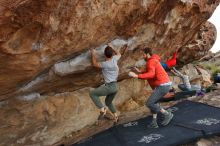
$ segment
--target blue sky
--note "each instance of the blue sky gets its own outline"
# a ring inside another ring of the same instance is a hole
[[[212,52],[215,52],[220,51],[220,6],[218,6],[212,16],[209,20],[211,23],[212,21],[213,25],[214,23],[217,30],[217,37],[216,41],[214,45],[211,49]]]

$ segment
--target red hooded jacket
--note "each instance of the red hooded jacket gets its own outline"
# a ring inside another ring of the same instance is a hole
[[[161,65],[160,62],[160,57],[158,55],[154,54],[147,60],[146,67],[146,72],[138,75],[138,78],[141,79],[146,79],[151,87],[153,89],[162,84],[170,82],[169,76],[168,75]]]
[[[172,58],[166,61],[166,64],[169,69],[176,65],[176,60],[177,52],[176,50],[173,54]]]

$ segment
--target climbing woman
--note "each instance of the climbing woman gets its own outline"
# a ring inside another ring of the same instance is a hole
[[[117,93],[118,89],[117,80],[119,72],[119,68],[117,64],[117,63],[121,56],[121,54],[119,51],[115,50],[109,45],[104,50],[105,61],[99,63],[97,61],[94,49],[90,49],[91,53],[92,61],[93,66],[102,70],[102,73],[104,78],[105,84],[95,89],[90,92],[90,96],[95,105],[100,109],[100,114],[99,119],[104,117],[106,113],[107,109],[102,103],[99,98],[101,96],[106,96],[105,101],[105,103],[109,110],[113,113],[114,117],[114,121],[117,122],[118,120],[118,115],[117,115],[115,107],[112,102],[114,99]],[[125,49],[128,47],[126,45],[122,47]]]

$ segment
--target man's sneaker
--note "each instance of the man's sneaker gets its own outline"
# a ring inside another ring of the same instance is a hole
[[[166,112],[168,113],[164,113],[164,118],[161,124],[161,125],[165,126],[169,124],[173,117],[173,114],[170,112]]]
[[[153,119],[151,123],[146,127],[150,128],[159,128],[159,127],[156,120]]]

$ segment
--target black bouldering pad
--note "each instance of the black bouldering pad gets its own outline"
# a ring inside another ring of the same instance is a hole
[[[215,107],[211,106],[201,103],[186,101],[180,103],[173,107],[179,109],[175,111],[175,116],[173,120],[175,123],[175,125],[177,125],[181,126],[194,129],[201,130],[205,136],[207,136],[215,134],[220,134],[220,108]]]
[[[188,143],[197,139],[200,138],[220,133],[220,108],[214,107],[200,103],[188,101],[184,101],[177,104],[168,109],[173,112],[174,116],[173,120],[171,122],[168,126],[162,127],[160,124],[160,128],[154,129],[147,128],[147,126],[150,122],[152,117],[148,117],[135,121],[130,122],[122,125],[118,125],[98,134],[91,137],[85,140],[73,145],[74,146],[138,146],[173,146]],[[160,114],[158,118],[158,123],[160,123],[162,118]]]

